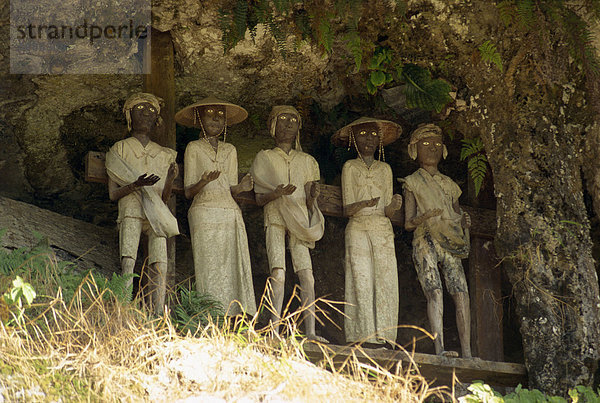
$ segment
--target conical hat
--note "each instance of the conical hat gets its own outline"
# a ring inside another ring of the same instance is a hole
[[[383,145],[387,145],[390,144],[399,138],[403,128],[399,125],[391,121],[367,117],[362,117],[358,119],[340,129],[331,138],[332,143],[339,146],[348,145],[348,140],[350,133],[350,129],[354,126],[364,123],[369,123],[373,122],[377,123],[381,131]]]
[[[226,106],[226,113],[227,125],[231,125],[239,123],[246,119],[249,113],[242,107],[229,102],[218,99],[213,96],[209,96],[195,103],[185,107],[176,113],[175,118],[176,122],[184,126],[191,127],[196,127],[197,125],[194,118],[194,109],[199,106],[218,105]]]

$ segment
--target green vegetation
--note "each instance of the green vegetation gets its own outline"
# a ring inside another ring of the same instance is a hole
[[[340,395],[353,401],[397,401],[422,402],[433,396],[439,399],[449,394],[446,388],[432,388],[415,368],[398,368],[394,374],[372,363],[364,364],[352,359],[340,366],[323,364],[319,367],[307,362],[304,350],[305,339],[297,330],[302,312],[283,312],[281,336],[272,332],[271,328],[257,329],[256,318],[224,317],[222,309],[211,297],[180,287],[170,315],[157,317],[142,308],[138,299],[125,298],[126,279],[115,274],[109,281],[92,271],[77,272],[74,263],[58,262],[42,236],[39,243],[35,247],[12,250],[1,249],[0,263],[5,270],[0,274],[1,291],[5,292],[0,304],[4,309],[0,329],[0,369],[1,397],[9,401],[160,401],[192,398],[196,400],[216,399],[235,400],[241,397],[254,401],[270,398],[286,401],[339,400]],[[264,295],[259,310],[268,310],[268,300]],[[327,319],[327,313],[317,306],[318,315]],[[336,309],[330,301],[321,300],[331,309]]]
[[[478,403],[482,402],[487,403],[565,403],[569,402],[565,398],[557,396],[549,396],[536,389],[530,390],[523,388],[519,384],[514,392],[510,393],[503,397],[501,394],[493,390],[490,386],[479,381],[476,381],[467,388],[471,393],[458,399],[462,403]],[[595,392],[590,387],[578,386],[568,391],[571,403],[595,403],[600,402],[600,389]]]

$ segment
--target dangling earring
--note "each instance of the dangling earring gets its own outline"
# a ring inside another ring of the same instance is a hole
[[[348,146],[347,150],[350,151],[352,143],[352,130],[350,127],[349,129],[348,142]]]
[[[379,161],[381,161],[385,162],[385,158],[383,142],[383,136],[384,135],[380,134],[379,149]]]
[[[207,139],[207,136],[205,130],[203,126],[202,120],[200,117],[200,115],[198,110],[196,107],[195,112],[195,122],[200,124],[200,127],[202,131],[204,139],[208,140]]]
[[[357,146],[354,134],[351,128],[350,129],[350,135],[352,144],[353,144],[359,158],[363,163],[366,167],[367,166]]]
[[[224,131],[223,129],[224,134],[224,138],[223,142],[226,142],[227,132],[227,110],[225,107],[225,111],[224,116],[225,116],[224,125]]]

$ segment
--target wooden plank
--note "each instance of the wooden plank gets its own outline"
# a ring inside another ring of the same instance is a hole
[[[495,362],[476,359],[451,358],[419,353],[409,353],[399,350],[372,349],[332,345],[317,345],[313,343],[304,343],[304,350],[309,360],[317,364],[324,362],[325,354],[330,358],[326,362],[331,362],[339,369],[346,363],[352,360],[354,356],[362,363],[376,363],[382,367],[394,371],[399,364],[402,369],[417,368],[424,377],[435,385],[452,385],[454,374],[460,382],[471,382],[475,380],[482,380],[490,385],[515,387],[519,384],[527,386],[527,373],[524,365],[513,363]]]
[[[11,248],[30,247],[38,243],[33,234],[37,232],[47,237],[50,246],[56,251],[60,250],[78,259],[79,265],[82,269],[96,268],[108,276],[114,271],[119,271],[120,263],[119,250],[114,246],[118,244],[118,234],[114,229],[104,228],[25,203],[6,198],[0,196],[0,228],[8,231],[0,241],[2,246]]]
[[[480,209],[467,206],[460,206],[470,214],[472,220],[471,234],[489,239],[494,238],[496,218],[494,210]],[[341,189],[339,186],[321,184],[321,193],[318,200],[319,206],[324,215],[339,217],[343,217]],[[93,182],[106,183],[107,178],[104,166],[104,153],[89,151],[86,157],[86,168],[85,177],[87,181]],[[235,197],[236,201],[240,203],[256,205],[253,191],[249,192],[245,192]],[[176,179],[174,185],[174,192],[183,194],[183,166],[179,166],[179,175]],[[404,226],[403,208],[392,219],[392,224],[399,226]],[[240,174],[240,178],[244,175],[245,174]]]
[[[504,360],[502,323],[503,317],[503,311],[501,295],[501,271],[495,252],[492,240],[474,236],[471,241],[471,252],[469,258],[469,282],[471,290],[472,340],[473,354],[485,360],[496,361]]]

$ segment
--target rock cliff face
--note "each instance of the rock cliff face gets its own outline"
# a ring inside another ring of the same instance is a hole
[[[508,264],[505,269],[512,282],[532,385],[560,393],[572,382],[589,383],[598,361],[598,289],[589,228],[597,228],[597,221],[590,222],[591,200],[583,185],[579,170],[587,172],[588,182],[594,182],[597,162],[594,151],[600,135],[588,129],[596,120],[580,69],[569,55],[568,47],[547,21],[541,25],[540,32],[523,36],[518,30],[505,28],[494,3],[478,1],[408,0],[404,19],[378,14],[377,0],[360,21],[361,33],[379,46],[387,46],[405,61],[429,67],[435,77],[443,77],[451,83],[460,102],[438,114],[407,109],[393,90],[382,91],[382,97],[368,97],[365,88],[366,69],[356,74],[340,31],[336,34],[331,55],[289,36],[285,59],[264,27],[224,54],[218,20],[219,2],[185,2],[181,0],[160,0],[153,7],[153,26],[172,35],[176,62],[176,109],[210,94],[241,104],[248,109],[251,118],[230,130],[230,140],[239,148],[240,170],[247,170],[257,150],[272,146],[264,123],[272,105],[286,103],[297,105],[304,115],[303,144],[319,160],[325,180],[335,185],[343,161],[350,155],[329,145],[328,137],[338,128],[359,115],[378,115],[401,122],[406,134],[385,152],[397,178],[409,174],[416,168],[405,152],[408,133],[421,121],[438,121],[449,136],[450,157],[441,168],[467,189],[465,164],[458,162],[461,138],[482,137],[489,158],[498,205],[498,251]],[[115,220],[115,205],[107,200],[105,187],[84,182],[82,160],[87,150],[104,150],[127,133],[121,109],[127,95],[142,88],[141,75],[77,75],[19,76],[4,74],[0,83],[0,178],[0,194],[35,203],[72,216],[107,226]],[[343,298],[343,219],[328,219],[326,235],[313,252],[318,294],[339,300]],[[402,288],[400,322],[426,326],[425,303],[410,261],[410,237],[398,229],[396,242]],[[267,277],[261,212],[251,208],[244,209],[258,285]],[[477,48],[488,39],[497,45],[504,70],[482,62]],[[9,17],[8,0],[0,2],[0,33],[8,37]],[[2,73],[8,73],[8,41],[0,42],[0,66]],[[551,363],[564,359],[581,369],[569,375]],[[193,134],[180,128],[177,143],[180,155]],[[323,331],[333,340],[343,342],[342,332],[329,326]],[[178,214],[185,224],[186,201],[179,200]],[[189,255],[182,252],[181,271],[190,266]],[[454,330],[449,330],[449,347],[458,346]],[[409,342],[412,334],[402,331],[400,338]],[[444,316],[452,323],[452,309]]]

